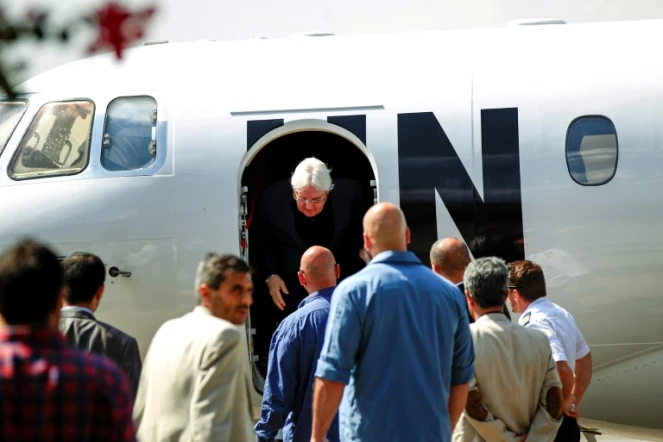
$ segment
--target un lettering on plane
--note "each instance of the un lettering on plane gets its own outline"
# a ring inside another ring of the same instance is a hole
[[[455,149],[433,112],[397,114],[399,193],[401,207],[414,234],[410,249],[426,262],[430,246],[438,239],[435,197],[435,191],[439,194],[455,225],[475,257],[486,256],[499,256],[508,261],[524,259],[524,248],[518,124],[518,108],[499,109],[482,109],[481,116],[483,179],[483,199],[478,191]],[[372,146],[366,139],[367,115],[327,116],[327,122],[341,127],[351,132],[370,150]],[[283,125],[284,119],[247,120],[247,151],[266,133]]]

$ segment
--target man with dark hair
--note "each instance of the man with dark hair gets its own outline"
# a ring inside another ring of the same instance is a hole
[[[244,324],[252,299],[253,284],[250,270],[247,264],[237,256],[208,253],[199,265],[196,276],[196,289],[199,296],[199,305],[182,317],[165,322],[156,333],[146,355],[134,411],[134,417],[139,440],[146,442],[182,440],[250,442],[256,439],[252,426],[253,388],[248,358],[248,349]]]
[[[0,411],[0,440],[89,440],[92,434],[97,441],[136,441],[131,412],[132,403],[127,378],[118,367],[106,358],[70,347],[57,328],[59,313],[65,293],[63,271],[54,253],[45,246],[30,240],[23,240],[6,250],[0,257],[0,401],[3,405]]]
[[[468,265],[464,277],[466,302],[475,322],[470,325],[476,356],[474,364],[475,375],[471,383],[467,404],[454,433],[454,442],[513,441],[533,440],[544,442],[552,442],[561,423],[562,405],[561,384],[546,336],[537,330],[528,329],[512,323],[505,317],[502,310],[506,301],[508,270],[503,260],[494,257],[476,259]]]
[[[547,298],[546,285],[543,271],[540,266],[530,260],[522,260],[509,263],[509,301],[514,312],[522,314],[518,320],[521,325],[542,331],[547,336],[563,387],[564,407],[563,421],[555,441],[578,442],[581,437],[577,420],[579,404],[589,384],[592,373],[592,362],[590,349],[570,313]]]
[[[59,327],[70,343],[78,348],[107,356],[115,362],[124,370],[130,382],[132,395],[135,399],[141,368],[141,359],[136,339],[120,330],[108,324],[97,320],[94,314],[99,306],[105,287],[105,266],[99,257],[90,253],[76,252],[63,261],[64,277],[68,290],[64,300],[64,306],[60,313]]]
[[[458,238],[449,237],[440,239],[433,244],[430,251],[430,257],[431,267],[434,272],[456,285],[459,289],[461,302],[465,305],[464,290],[465,290],[463,281],[465,270],[472,260],[468,249],[465,243]],[[505,304],[502,311],[508,319],[512,319]],[[468,309],[469,324],[474,322],[474,321]]]

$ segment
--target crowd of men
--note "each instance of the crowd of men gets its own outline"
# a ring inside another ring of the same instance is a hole
[[[444,238],[431,246],[431,269],[406,249],[411,235],[399,206],[379,202],[363,215],[361,256],[367,265],[345,277],[332,248],[308,243],[293,271],[306,294],[280,323],[272,338],[259,422],[252,421],[253,388],[244,323],[252,304],[253,276],[248,264],[234,255],[208,253],[199,265],[194,279],[199,301],[190,313],[164,323],[155,334],[143,363],[135,339],[94,317],[104,292],[105,268],[102,261],[91,253],[75,253],[60,263],[48,246],[26,239],[0,254],[0,410],[2,440],[133,441],[273,441],[281,429],[285,441],[335,442],[340,441],[579,441],[578,409],[592,374],[591,352],[570,314],[547,298],[544,272],[536,263],[526,260],[507,263],[497,257],[471,258],[466,245],[457,238]],[[327,167],[309,158],[293,175],[294,210],[306,209],[312,219],[321,213],[332,183]],[[284,310],[288,292],[281,291],[291,276],[267,280],[275,304]],[[511,321],[506,302],[521,315],[517,323]],[[279,262],[279,273],[291,271]]]

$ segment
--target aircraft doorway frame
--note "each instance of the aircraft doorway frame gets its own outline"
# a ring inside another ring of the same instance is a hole
[[[378,168],[372,154],[367,147],[356,135],[344,128],[321,119],[304,118],[285,122],[282,126],[269,131],[255,142],[247,151],[240,162],[237,175],[238,179],[237,186],[239,193],[239,243],[240,257],[249,264],[249,238],[247,221],[249,213],[248,202],[248,187],[242,185],[242,179],[247,168],[262,149],[279,138],[298,132],[326,132],[344,138],[355,146],[367,159],[373,172],[374,179],[370,180],[370,185],[373,190],[373,200],[376,204],[379,200],[379,190],[377,185],[379,181]],[[250,308],[245,324],[248,348],[248,356],[253,378],[254,388],[261,385],[260,394],[264,389],[264,379],[256,367],[258,356],[254,354],[253,343],[253,337],[257,330],[251,326],[251,313]]]

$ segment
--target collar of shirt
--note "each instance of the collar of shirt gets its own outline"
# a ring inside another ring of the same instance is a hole
[[[480,322],[490,321],[497,322],[510,322],[506,316],[503,312],[490,312],[485,314],[484,314],[478,318],[475,322],[475,323]]]
[[[531,315],[533,309],[539,306],[549,300],[545,297],[543,297],[536,300],[529,304],[527,308],[524,310],[519,319],[519,324],[522,325],[529,319],[529,315]]]
[[[51,348],[56,348],[64,346],[65,342],[64,336],[57,329],[45,328],[35,328],[23,325],[7,326],[0,328],[0,343],[23,343],[30,347]]]
[[[333,292],[336,286],[322,289],[311,294],[303,299],[298,306],[298,309],[309,303],[315,300],[321,298],[326,298],[329,302]]]
[[[94,313],[89,309],[85,307],[77,306],[66,306],[61,309],[61,311],[70,311],[83,312],[88,313],[94,317]]]
[[[421,264],[421,262],[414,253],[407,251],[384,251],[375,256],[369,263],[369,265],[376,263],[396,263],[417,264]]]
[[[239,330],[244,330],[245,325],[238,325],[231,322],[223,318],[214,315],[210,309],[202,305],[197,305],[189,314],[209,316],[214,318],[225,323],[229,326],[237,328]]]

